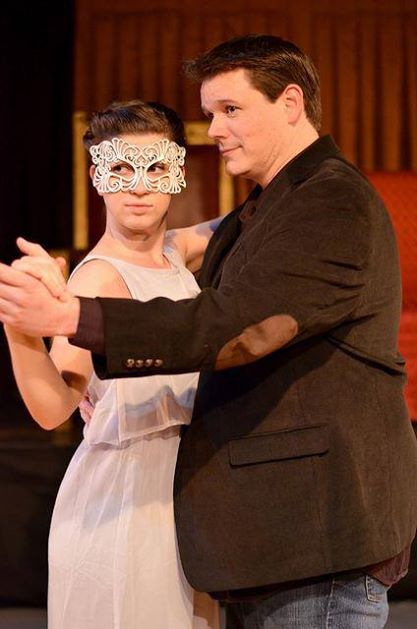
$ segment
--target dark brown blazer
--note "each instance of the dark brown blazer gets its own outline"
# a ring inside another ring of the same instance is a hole
[[[401,294],[397,249],[391,223],[382,202],[367,180],[344,159],[329,136],[316,141],[281,171],[264,191],[256,190],[249,201],[257,210],[241,232],[240,207],[224,219],[209,245],[201,275],[202,293],[195,299],[173,303],[163,297],[146,303],[101,299],[107,352],[105,358],[95,357],[95,369],[103,377],[201,371],[193,418],[181,441],[175,483],[175,509],[180,553],[187,579],[198,590],[212,591],[247,588],[363,567],[396,555],[413,540],[417,521],[417,445],[403,401],[404,364],[396,349]],[[243,351],[241,366],[219,371],[212,370],[219,352],[244,330],[254,338],[254,360],[257,341],[264,344],[274,337],[274,316],[288,313],[299,323],[299,333],[291,344],[249,364]],[[146,358],[154,360],[153,367],[134,367]]]

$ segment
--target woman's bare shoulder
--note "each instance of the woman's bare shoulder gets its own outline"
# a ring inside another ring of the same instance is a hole
[[[123,279],[117,270],[110,262],[100,259],[88,260],[79,267],[71,277],[68,283],[69,288],[73,294],[80,296],[91,297],[101,296],[106,297],[131,297],[128,289]]]

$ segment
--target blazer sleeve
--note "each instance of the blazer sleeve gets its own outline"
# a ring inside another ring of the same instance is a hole
[[[242,344],[241,359],[235,364],[244,364],[279,348],[281,318],[287,314],[298,323],[298,332],[294,342],[328,330],[352,317],[364,294],[367,266],[371,244],[371,228],[365,196],[353,185],[331,177],[304,186],[288,195],[285,217],[271,211],[272,220],[265,221],[261,242],[240,267],[228,272],[230,261],[225,268],[224,279],[218,289],[206,288],[195,298],[175,302],[165,298],[157,298],[147,302],[102,298],[98,299],[102,310],[105,345],[105,356],[94,355],[94,366],[99,377],[121,377],[208,370],[214,369],[219,356],[226,346]]]

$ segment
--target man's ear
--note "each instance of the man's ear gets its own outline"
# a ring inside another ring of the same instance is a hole
[[[305,110],[304,105],[304,96],[301,87],[296,84],[288,84],[284,90],[282,96],[283,96],[284,104],[287,114],[289,124],[297,122],[300,117]]]

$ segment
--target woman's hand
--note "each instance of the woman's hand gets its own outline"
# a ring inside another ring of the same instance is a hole
[[[21,252],[25,254],[22,258],[14,261],[11,266],[17,270],[24,272],[40,280],[47,288],[52,296],[62,301],[68,301],[72,295],[68,290],[65,279],[63,275],[66,265],[65,259],[61,257],[53,258],[38,244],[30,242],[21,237],[17,239],[17,244]]]

